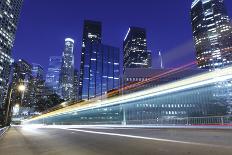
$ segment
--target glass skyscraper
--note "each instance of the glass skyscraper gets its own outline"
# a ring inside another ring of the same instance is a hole
[[[61,71],[62,59],[62,57],[60,56],[51,56],[49,59],[49,64],[48,71],[46,75],[46,79],[45,84],[46,82],[46,87],[51,88],[54,94],[55,93],[59,95],[62,95],[60,94],[59,83]]]
[[[1,126],[1,121],[3,117],[4,113],[4,107],[5,99],[8,87],[10,72],[10,67],[13,61],[12,60],[11,55],[12,55],[11,51],[14,43],[16,31],[17,29],[17,25],[19,18],[20,11],[22,6],[23,0],[1,0],[0,3],[0,124]]]
[[[226,66],[232,64],[232,28],[230,20],[227,14],[226,9],[224,4],[224,0],[194,0],[191,7],[191,15],[193,34],[196,49],[197,61],[199,68],[210,69],[210,70]]]
[[[61,72],[60,81],[61,95],[64,100],[72,100],[73,98],[73,93],[74,75],[74,40],[70,38],[66,38],[65,41],[65,48],[63,54],[62,61]]]
[[[120,50],[117,48],[106,45],[95,43],[90,43],[86,45],[85,50],[85,61],[83,78],[82,99],[89,99],[107,94],[108,91],[119,88],[120,83],[119,79],[120,75],[120,69],[119,62]]]
[[[89,62],[85,60],[86,58],[90,56],[91,53],[87,53],[91,51],[87,51],[86,48],[87,44],[97,43],[101,43],[102,29],[101,22],[96,21],[92,21],[86,20],[84,22],[83,36],[82,45],[81,61],[80,68],[79,85],[79,99],[82,99],[83,86],[84,74],[84,68],[86,68],[90,67]]]
[[[73,92],[73,100],[78,101],[79,97],[77,96],[79,96],[78,92],[79,86],[79,77],[78,70],[75,69],[74,72],[74,77]]]
[[[32,76],[35,78],[42,80],[44,79],[44,70],[42,66],[40,64],[32,63]]]
[[[124,57],[124,69],[127,68],[151,68],[151,51],[150,53],[147,49],[147,47],[146,30],[143,28],[134,27],[130,27],[125,38],[123,43]]]

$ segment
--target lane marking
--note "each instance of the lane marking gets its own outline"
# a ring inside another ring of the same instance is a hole
[[[222,148],[221,147],[225,148],[229,149],[227,148],[231,149],[231,146],[226,146],[210,144],[201,143],[191,142],[181,141],[165,139],[155,138],[148,137],[138,136],[123,134],[114,133],[102,132],[86,130],[75,129],[63,128],[58,128],[61,129],[71,131],[81,132],[84,133],[88,133],[102,135],[114,136],[130,138],[146,140],[158,141],[165,142],[176,143],[192,145],[196,145],[212,147],[218,147]]]

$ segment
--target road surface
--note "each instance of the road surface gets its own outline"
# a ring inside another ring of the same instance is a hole
[[[65,129],[57,128],[40,128],[24,126],[26,127],[12,127],[0,140],[0,155],[232,155],[232,130],[215,130],[173,129],[140,129],[130,128],[126,129],[122,128],[64,128]]]

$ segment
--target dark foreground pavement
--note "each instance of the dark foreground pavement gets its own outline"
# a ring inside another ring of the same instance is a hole
[[[41,128],[12,127],[5,136],[0,139],[0,155],[232,155],[232,134],[231,130],[200,130],[166,129],[127,129],[113,128],[105,129],[81,128],[63,129]]]

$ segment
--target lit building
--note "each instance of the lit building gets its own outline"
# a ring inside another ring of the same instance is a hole
[[[86,45],[85,50],[86,54],[85,55],[85,61],[83,79],[83,86],[81,94],[82,94],[82,99],[86,100],[107,94],[108,91],[119,88],[120,82],[119,78],[120,76],[120,69],[119,62],[120,50],[117,48],[101,44],[98,44],[90,43]]]
[[[51,56],[49,59],[49,65],[48,70],[46,75],[46,79],[45,83],[46,87],[50,88],[51,89],[53,93],[55,93],[59,95],[61,95],[61,93],[59,87],[59,83],[61,71],[62,59],[62,57],[60,56]]]
[[[63,99],[67,101],[68,100],[72,100],[73,94],[74,75],[74,40],[70,38],[66,38],[65,41],[65,48],[63,54],[62,61],[61,72],[60,81],[61,95]]]
[[[33,108],[35,103],[34,88],[33,78],[32,73],[32,65],[27,62],[27,61],[21,59],[17,61],[19,62],[15,62],[13,66],[12,88],[13,89],[11,101],[12,104],[16,104],[20,105],[22,111],[19,112],[21,116],[22,115],[27,114],[29,113],[28,109],[31,108]],[[18,90],[18,86],[20,85],[24,85],[26,89],[24,92],[19,92]],[[24,109],[27,109],[25,112]]]
[[[78,70],[75,69],[74,72],[74,79],[73,83],[74,81],[73,88],[73,100],[77,101],[79,99],[78,95],[79,96],[78,92],[79,86],[79,77]]]
[[[224,3],[224,0],[194,0],[192,4],[191,11],[191,15],[193,34],[197,56],[197,60],[199,68],[210,69],[210,70],[226,66],[232,64],[232,29],[229,17],[228,17]]]
[[[23,0],[6,0],[2,1],[2,0],[0,2],[0,126],[2,121],[1,118],[3,118],[4,108],[5,99],[8,87],[10,72],[11,68],[10,67],[13,61],[12,60],[12,55],[11,51],[14,43],[16,31],[17,29],[17,25],[19,18],[20,11],[22,6]]]
[[[42,80],[44,79],[44,70],[42,66],[40,64],[32,63],[32,76],[35,78]]]
[[[33,85],[33,103],[34,105],[32,106],[36,106],[37,102],[38,104],[39,99],[41,99],[43,97],[45,86],[44,74],[44,70],[42,66],[38,64],[32,63],[32,69]]]
[[[85,20],[84,23],[83,35],[82,44],[81,62],[80,67],[79,87],[79,98],[81,101],[82,97],[83,87],[84,73],[84,69],[91,66],[89,64],[89,58],[88,60],[84,60],[89,57],[91,53],[87,53],[91,51],[87,51],[86,49],[86,45],[88,44],[95,43],[101,43],[102,29],[101,22]]]
[[[142,28],[134,27],[130,27],[125,38],[123,43],[124,57],[124,69],[127,68],[151,68],[152,63],[151,62],[151,51],[150,53],[147,49],[147,47],[146,30]]]

